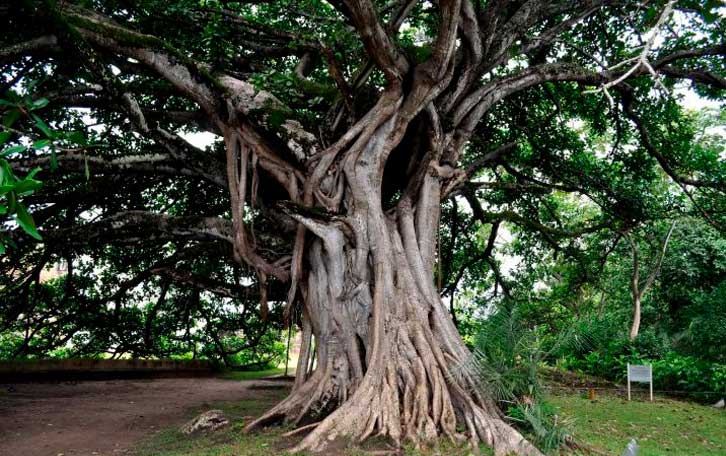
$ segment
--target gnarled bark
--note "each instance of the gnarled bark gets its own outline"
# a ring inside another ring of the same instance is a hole
[[[248,430],[275,422],[282,421],[314,429],[292,450],[323,450],[333,439],[344,438],[357,443],[374,434],[388,437],[398,445],[407,440],[417,445],[443,435],[458,443],[468,439],[475,445],[482,441],[495,449],[496,454],[541,454],[502,418],[493,401],[475,387],[477,382],[458,367],[467,362],[470,356],[433,284],[434,243],[439,221],[440,181],[435,158],[441,154],[432,149],[422,155],[427,158],[394,206],[385,212],[382,203],[383,164],[400,137],[397,113],[389,110],[368,125],[369,135],[361,135],[344,155],[344,216],[323,217],[288,206],[287,211],[310,232],[303,262],[307,275],[299,284],[303,305],[303,347],[297,368],[297,379],[290,396],[248,426]],[[429,148],[436,148],[438,143],[429,143]]]

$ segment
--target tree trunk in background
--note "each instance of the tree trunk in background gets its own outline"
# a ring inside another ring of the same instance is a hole
[[[629,337],[632,342],[638,337],[640,325],[641,317],[641,303],[640,296],[637,294],[633,296],[634,311],[633,319],[630,331]]]
[[[676,225],[676,221],[673,221],[670,226],[660,245],[655,263],[642,286],[640,283],[640,273],[639,246],[629,233],[626,237],[631,246],[633,266],[633,271],[631,279],[631,292],[633,299],[633,319],[629,335],[630,341],[634,341],[638,337],[641,320],[641,304],[642,298],[652,285],[660,272],[661,266],[666,253],[669,242]]]

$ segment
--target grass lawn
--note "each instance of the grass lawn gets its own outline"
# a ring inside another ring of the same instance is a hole
[[[221,374],[220,377],[225,379],[234,380],[252,380],[275,376],[282,376],[285,371],[284,367],[277,367],[269,369],[260,371],[227,371]],[[290,371],[294,374],[294,370]]]
[[[575,395],[554,395],[549,400],[564,416],[572,419],[571,429],[578,440],[604,451],[608,454],[620,455],[631,438],[635,438],[639,446],[639,456],[686,455],[691,456],[726,455],[726,412],[707,406],[657,397],[652,403],[646,400],[628,401],[620,397],[610,395],[600,396],[594,401]]]
[[[553,395],[549,401],[563,416],[571,421],[569,427],[579,441],[607,454],[620,455],[631,438],[636,438],[640,448],[639,456],[684,455],[709,456],[726,455],[726,412],[694,403],[658,398],[652,403],[645,401],[627,401],[617,396],[601,395],[594,402],[573,393],[572,395]],[[296,440],[282,436],[288,429],[273,427],[259,433],[245,434],[241,431],[244,425],[283,398],[288,393],[284,388],[256,390],[252,398],[240,401],[212,404],[203,410],[189,410],[189,418],[205,410],[216,408],[224,410],[232,425],[210,435],[189,437],[182,434],[175,428],[163,430],[149,437],[137,449],[135,455],[142,456],[269,456],[283,454]],[[473,453],[467,448],[455,447],[443,441],[439,447],[419,450],[407,449],[404,454],[411,456],[424,455],[468,456]],[[222,376],[235,380],[249,380],[282,374],[280,368],[257,372],[228,372]],[[366,450],[337,448],[327,452],[328,456],[359,456],[369,454]],[[389,448],[382,442],[373,441],[366,445],[367,449],[381,450]],[[492,455],[490,449],[482,448],[481,455]]]

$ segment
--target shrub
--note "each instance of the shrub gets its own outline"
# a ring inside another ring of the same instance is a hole
[[[689,322],[687,328],[678,339],[679,352],[684,352],[700,358],[711,360],[720,363],[726,363],[726,351],[723,346],[726,342],[726,279],[709,293],[693,293],[693,299],[694,303],[683,310],[682,317]]]
[[[726,396],[726,365],[713,363],[690,356],[685,356],[671,351],[664,358],[652,361],[653,367],[654,385],[659,389],[690,392],[693,397],[701,399],[709,399],[713,397],[709,392],[715,392],[717,397]]]
[[[520,429],[529,435],[534,444],[540,449],[548,453],[566,446],[572,439],[571,433],[566,427],[570,424],[562,420],[556,413],[555,410],[549,403],[542,401],[534,403],[518,403],[509,407],[507,411],[508,418],[518,423]]]
[[[632,342],[620,335],[598,349],[583,353],[569,353],[564,358],[564,367],[616,381],[625,381],[627,377],[626,364],[652,364],[654,388],[660,390],[686,392],[693,398],[705,400],[726,395],[726,365],[711,362],[692,356],[680,354],[672,349],[668,340],[652,331],[646,331]]]
[[[248,367],[255,370],[275,367],[284,361],[286,350],[285,340],[278,331],[271,331],[262,335],[253,346],[249,346],[249,342],[247,338],[233,335],[227,336],[220,341],[224,346],[224,350],[228,353],[223,359],[220,354],[219,347],[214,343],[203,344],[200,354],[214,362],[231,367],[243,368]]]
[[[460,370],[465,370],[475,375],[480,381],[481,387],[487,389],[498,402],[500,407],[507,415],[530,439],[536,446],[545,451],[555,450],[569,443],[571,439],[565,423],[558,419],[553,408],[544,401],[543,384],[539,368],[558,351],[564,349],[581,349],[581,341],[568,332],[555,337],[547,334],[544,327],[529,326],[515,307],[503,307],[478,324],[473,343],[473,358],[467,363],[454,369],[455,374]]]

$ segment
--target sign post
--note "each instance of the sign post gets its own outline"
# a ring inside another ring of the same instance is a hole
[[[652,369],[652,365],[633,365],[627,364],[627,390],[628,400],[631,401],[631,382],[649,383],[650,397],[650,401],[653,401],[653,390]]]

